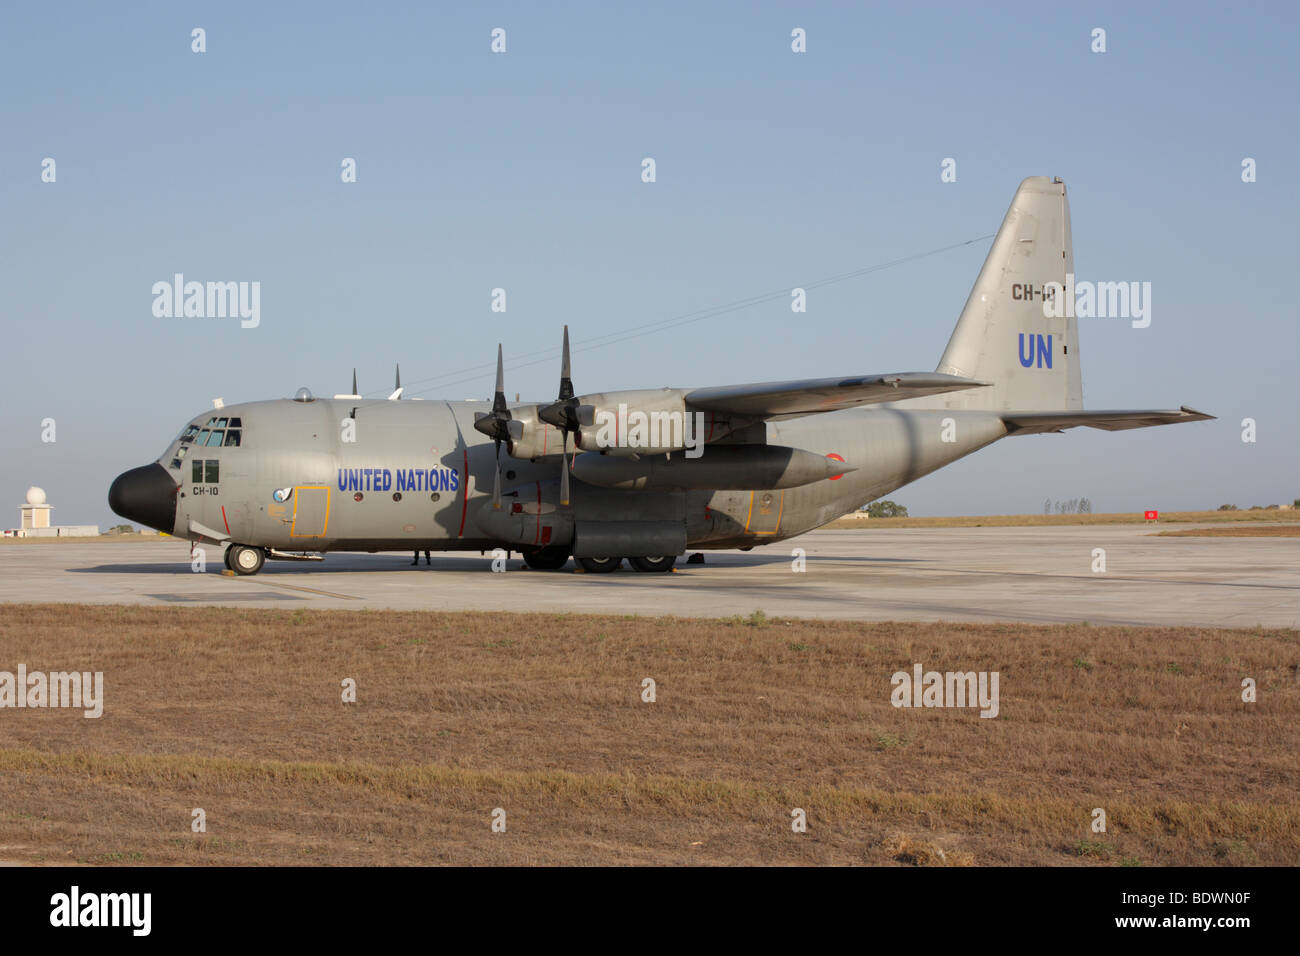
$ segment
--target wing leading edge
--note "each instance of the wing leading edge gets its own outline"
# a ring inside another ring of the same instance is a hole
[[[1033,434],[1062,431],[1068,428],[1084,426],[1110,431],[1115,431],[1187,422],[1214,420],[1214,416],[1184,406],[1177,410],[1117,410],[1007,413],[1002,415],[1009,434]]]
[[[701,388],[690,391],[683,397],[688,406],[697,410],[769,420],[786,419],[864,405],[891,402],[978,387],[987,387],[988,383],[950,374],[914,372],[850,377],[813,379]]]

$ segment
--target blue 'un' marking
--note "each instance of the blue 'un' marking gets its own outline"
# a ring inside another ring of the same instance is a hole
[[[1052,368],[1053,357],[1052,348],[1052,335],[1027,335],[1022,332],[1019,336],[1018,358],[1022,367],[1029,368],[1036,364],[1040,368]],[[1029,347],[1026,353],[1026,342],[1027,338]]]

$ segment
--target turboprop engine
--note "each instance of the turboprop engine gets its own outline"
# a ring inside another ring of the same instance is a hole
[[[507,423],[508,435],[508,451],[514,458],[531,460],[563,455],[565,451],[565,433],[562,429],[541,420],[538,415],[538,405],[511,409],[512,419]]]
[[[683,452],[690,457],[699,457],[706,441],[714,441],[733,432],[731,421],[716,418],[712,413],[690,411],[683,400],[684,391],[677,389],[652,389],[596,394],[573,399],[571,425],[574,435],[568,447],[569,452],[579,449],[622,457]],[[507,423],[509,453],[516,458],[534,460],[565,454],[565,428],[555,423],[567,421],[548,406],[529,405],[510,409],[511,418]]]
[[[576,410],[578,447],[584,451],[622,457],[683,452],[689,457],[697,458],[702,454],[705,442],[716,440],[731,430],[711,421],[708,413],[689,410],[684,400],[685,391],[678,389],[664,388],[603,393],[580,396]]]

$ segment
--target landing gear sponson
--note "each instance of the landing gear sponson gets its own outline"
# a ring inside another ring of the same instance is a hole
[[[540,570],[557,570],[566,565],[569,555],[563,548],[545,548],[523,552],[524,561],[529,567]],[[639,572],[648,573],[663,573],[671,570],[677,557],[671,556],[655,556],[633,557],[627,559],[632,568]],[[619,557],[585,557],[576,559],[577,563],[585,572],[597,574],[611,573],[620,567],[624,559]]]
[[[236,574],[243,576],[255,575],[262,569],[267,556],[264,548],[233,544],[226,548],[224,555],[225,566]],[[541,548],[523,552],[523,559],[528,566],[536,570],[559,570],[565,566],[570,556],[566,548]],[[670,571],[675,564],[676,556],[640,556],[627,559],[633,570],[644,573],[662,573]],[[613,572],[621,566],[624,559],[617,557],[600,557],[596,558],[578,558],[577,563],[585,572],[597,574]]]

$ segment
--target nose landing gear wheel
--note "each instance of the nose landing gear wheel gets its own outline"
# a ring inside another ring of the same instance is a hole
[[[231,569],[240,575],[254,575],[260,571],[265,561],[265,554],[262,549],[239,545],[233,545],[229,550],[227,559]]]
[[[657,556],[633,557],[628,559],[632,567],[638,572],[653,573],[662,573],[671,570],[676,560],[676,556]]]
[[[531,568],[538,570],[557,570],[563,568],[569,557],[568,551],[563,548],[540,548],[529,551],[524,551],[523,557],[526,564]]]
[[[603,557],[595,558],[585,557],[576,559],[580,565],[587,573],[610,573],[617,569],[622,563],[622,557]]]

